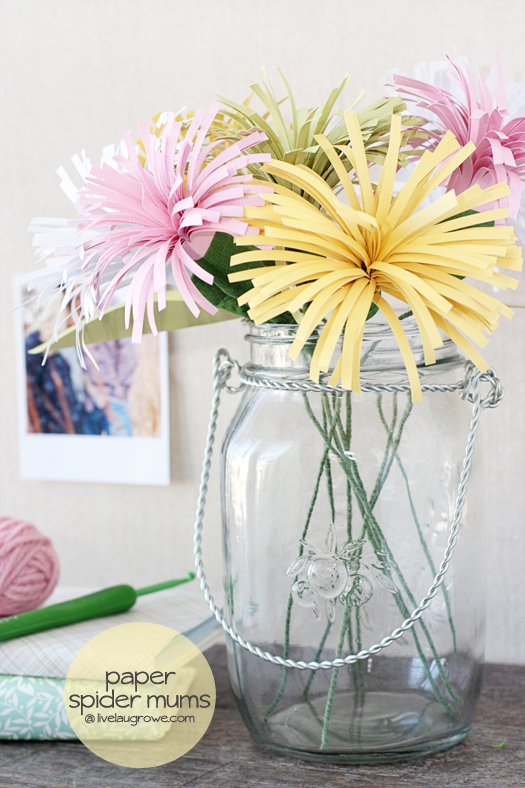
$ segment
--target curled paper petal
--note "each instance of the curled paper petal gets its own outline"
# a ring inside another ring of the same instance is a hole
[[[171,113],[160,136],[160,148],[156,146],[156,137],[145,123],[141,125],[146,161],[144,167],[135,153],[130,134],[125,137],[130,159],[120,162],[126,171],[116,172],[107,168],[93,168],[79,197],[83,215],[89,218],[80,226],[86,231],[97,230],[101,233],[85,246],[87,252],[97,250],[101,253],[91,276],[93,287],[99,292],[101,276],[116,259],[132,255],[129,263],[125,262],[107,285],[99,301],[102,313],[121,281],[122,274],[134,269],[128,296],[135,327],[132,340],[140,341],[146,304],[152,302],[154,293],[159,294],[159,306],[165,302],[166,266],[170,267],[176,284],[191,312],[197,317],[201,307],[212,315],[216,308],[197,291],[189,277],[193,276],[211,284],[213,279],[194,261],[198,257],[203,235],[209,241],[214,231],[239,234],[247,231],[248,227],[243,221],[229,218],[228,213],[235,215],[239,208],[260,203],[260,199],[244,192],[242,180],[235,179],[236,189],[232,191],[232,180],[247,163],[268,161],[269,156],[262,154],[245,155],[245,151],[265,137],[260,133],[225,148],[221,143],[218,155],[206,164],[210,151],[202,148],[220,106],[216,101],[207,113],[197,112],[185,136],[181,140],[181,125]],[[245,176],[244,182],[248,182],[252,176]],[[210,203],[218,207],[211,210]]]
[[[506,105],[506,94],[501,65],[496,53],[497,97],[494,102],[484,77],[479,73],[477,92],[470,70],[463,59],[453,62],[447,55],[449,70],[447,75],[443,63],[440,68],[425,69],[434,83],[395,74],[390,86],[417,110],[428,117],[435,131],[430,133],[430,142],[426,147],[433,150],[443,133],[451,131],[463,146],[472,141],[476,148],[464,163],[447,176],[445,183],[448,190],[453,190],[458,194],[476,184],[484,188],[502,182],[507,182],[510,188],[509,194],[482,206],[480,210],[489,210],[500,207],[506,207],[511,218],[515,219],[518,213],[521,194],[521,182],[525,177],[525,129],[524,86],[515,92],[511,107],[514,118]],[[497,219],[498,224],[504,224],[504,219]]]
[[[265,133],[255,132],[232,145],[210,134],[210,128],[220,109],[220,103],[214,102],[208,112],[197,110],[186,124],[172,113],[164,114],[153,130],[146,124],[140,124],[142,138],[136,146],[130,134],[126,135],[117,149],[108,148],[100,167],[92,167],[88,159],[73,161],[85,182],[79,191],[64,171],[60,171],[62,184],[75,202],[80,217],[55,228],[51,220],[33,220],[41,253],[54,268],[49,273],[50,287],[64,295],[67,281],[74,275],[75,286],[69,290],[62,306],[73,310],[78,336],[84,323],[98,310],[101,318],[117,291],[129,285],[125,309],[126,326],[133,322],[133,342],[140,342],[146,313],[152,322],[151,329],[156,333],[153,303],[162,311],[165,307],[168,281],[176,285],[191,313],[198,319],[201,309],[213,316],[217,308],[202,295],[193,282],[192,277],[211,285],[214,278],[195,261],[202,257],[217,232],[233,235],[259,234],[243,220],[244,208],[261,206],[264,202],[252,182],[253,176],[245,171],[248,166],[269,162],[270,154],[249,152],[251,148],[266,139]]]

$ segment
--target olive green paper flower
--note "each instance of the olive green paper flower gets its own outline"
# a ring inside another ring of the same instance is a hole
[[[221,96],[217,96],[223,105],[221,122],[212,129],[219,135],[230,141],[234,142],[256,129],[263,131],[269,139],[260,145],[261,152],[270,153],[274,159],[309,168],[323,179],[336,192],[340,186],[340,180],[329,157],[316,140],[317,135],[325,135],[338,154],[340,160],[349,172],[353,167],[344,153],[344,147],[350,142],[342,109],[335,109],[337,101],[350,78],[346,76],[330,93],[327,98],[312,109],[298,108],[291,89],[283,73],[277,69],[285,87],[291,113],[291,123],[286,122],[281,109],[282,100],[277,99],[266,71],[262,69],[262,84],[254,83],[250,86],[253,95],[260,99],[266,111],[260,114],[250,106],[250,99],[241,104]],[[358,120],[368,163],[382,164],[388,151],[388,141],[392,115],[402,113],[407,108],[400,97],[379,98],[357,113]],[[427,136],[416,128],[425,123],[420,117],[403,117],[403,125],[412,127],[404,129],[398,159],[400,165],[407,163],[412,157],[418,158],[422,152],[416,149],[417,139]],[[248,168],[256,175],[277,183],[283,183],[282,179],[262,170],[257,164]],[[349,109],[354,108],[364,95],[363,90]],[[308,195],[299,190],[307,199],[311,199]]]

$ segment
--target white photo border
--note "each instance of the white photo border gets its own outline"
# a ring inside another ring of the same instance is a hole
[[[22,299],[23,290],[32,279],[32,275],[15,277],[14,286],[16,329],[18,427],[19,442],[19,471],[20,479],[120,484],[166,486],[170,484],[169,366],[167,333],[163,332],[157,337],[159,356],[160,414],[160,437],[128,437],[100,435],[40,434],[28,432],[27,390]]]

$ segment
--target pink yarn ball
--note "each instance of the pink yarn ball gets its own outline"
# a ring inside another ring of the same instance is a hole
[[[9,517],[0,517],[0,616],[14,615],[37,608],[47,599],[56,586],[59,575],[59,561],[50,539],[39,532],[32,524]]]

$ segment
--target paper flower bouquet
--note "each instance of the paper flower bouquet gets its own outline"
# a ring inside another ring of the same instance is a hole
[[[62,186],[75,202],[75,220],[34,220],[35,245],[48,267],[34,276],[46,284],[42,298],[55,294],[63,310],[45,353],[76,343],[84,365],[91,342],[130,335],[137,343],[145,333],[242,315],[250,323],[251,362],[242,369],[240,387],[227,385],[235,364],[223,350],[214,361],[214,399],[196,526],[196,563],[207,600],[229,635],[229,665],[233,688],[248,726],[257,740],[278,751],[335,763],[403,759],[451,746],[468,732],[479,687],[484,599],[464,556],[479,559],[475,497],[465,498],[480,411],[498,404],[502,387],[479,351],[510,309],[493,291],[516,287],[522,254],[507,216],[516,217],[525,167],[525,118],[509,116],[500,68],[496,106],[482,77],[477,92],[467,66],[452,63],[456,94],[435,85],[397,75],[392,82],[399,93],[361,109],[335,109],[346,79],[316,109],[299,109],[285,80],[289,118],[266,77],[243,104],[222,98],[207,111],[163,113],[140,126],[141,140],[125,135],[119,146],[106,148],[99,168],[83,155],[72,160],[84,183],[78,190],[62,169]],[[224,389],[245,392],[223,447],[222,469],[225,560],[225,611],[217,609],[205,581],[199,544],[219,396]],[[469,527],[455,548],[463,513]],[[252,109],[254,98],[263,102],[262,113]],[[60,331],[71,316],[75,326]],[[121,291],[126,302],[113,303]]]

